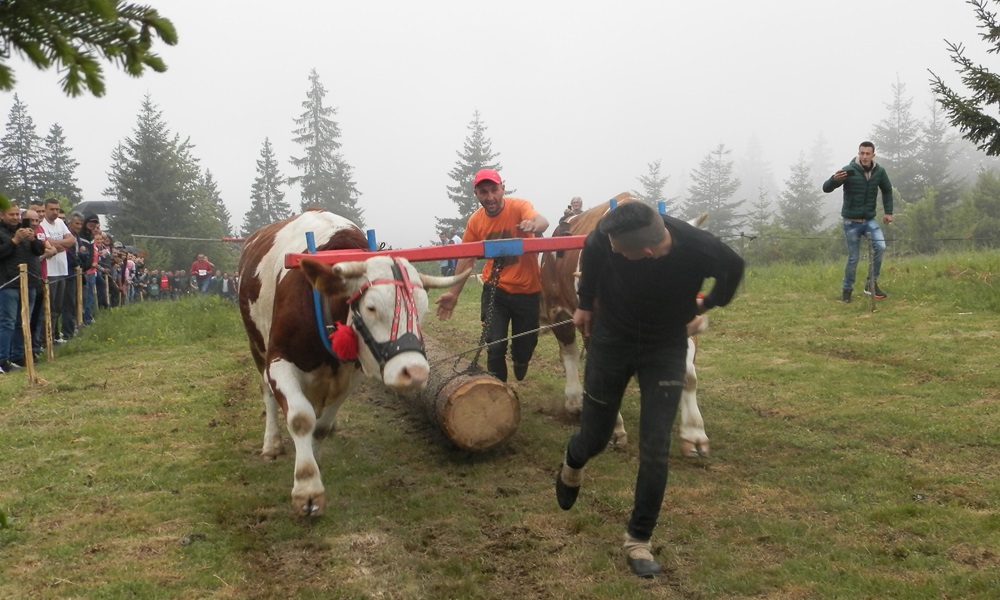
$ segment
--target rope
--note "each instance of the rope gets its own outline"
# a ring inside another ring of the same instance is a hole
[[[456,354],[447,356],[432,363],[432,367],[439,365],[453,359],[456,359],[452,366],[455,373],[460,373],[473,370],[474,367],[479,370],[474,361],[468,368],[462,371],[458,371],[456,366],[459,362],[457,359],[476,350],[477,356],[485,348],[491,345],[512,340],[519,337],[544,331],[564,325],[573,323],[572,318],[552,324],[541,326],[538,328],[517,334],[496,341],[482,343],[477,346],[463,351]]]
[[[149,235],[137,234],[132,234],[132,238],[141,238],[158,239],[171,240],[194,241],[202,241],[241,242],[245,241],[245,238],[231,238],[227,237],[221,238],[206,238],[190,237],[168,236]]]

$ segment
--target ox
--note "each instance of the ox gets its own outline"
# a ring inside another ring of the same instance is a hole
[[[581,250],[569,250],[564,252],[543,254],[541,261],[542,298],[541,303],[541,322],[551,325],[571,319],[577,306],[576,288]],[[685,457],[707,456],[709,452],[709,441],[705,432],[703,420],[697,404],[697,377],[695,369],[696,339],[695,334],[707,329],[707,316],[701,314],[688,325],[689,336],[685,382],[680,405],[680,423],[681,451]],[[579,414],[582,407],[582,386],[580,382],[580,353],[576,343],[576,332],[572,323],[555,326],[552,330],[559,343],[560,353],[566,377],[564,410],[572,415]],[[610,208],[610,202],[605,202],[567,219],[568,235],[587,235],[596,228],[598,222]],[[619,413],[612,441],[614,445],[626,444],[627,436],[622,418]],[[639,200],[627,192],[614,197],[618,204]],[[704,214],[691,222],[698,227],[705,219]]]
[[[325,494],[317,460],[320,442],[334,431],[337,411],[364,373],[400,393],[413,393],[426,386],[429,373],[420,325],[429,304],[425,288],[448,287],[469,274],[447,277],[421,275],[406,260],[378,255],[364,261],[339,263],[331,267],[305,258],[300,269],[285,269],[284,254],[306,252],[306,232],[313,232],[318,250],[366,249],[367,238],[351,221],[328,212],[309,211],[263,228],[248,237],[239,264],[242,281],[239,292],[239,304],[255,364],[260,373],[266,417],[262,457],[272,461],[284,451],[279,423],[279,408],[296,450],[292,502],[294,511],[301,516],[319,516],[325,508]],[[344,352],[339,358],[320,333],[313,301],[313,289],[318,290],[325,325],[347,324],[347,337],[357,345],[356,353]],[[356,343],[355,330],[363,343]]]

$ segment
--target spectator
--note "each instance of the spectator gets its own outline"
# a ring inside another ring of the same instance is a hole
[[[62,310],[62,329],[65,339],[71,339],[77,332],[78,288],[77,284],[76,269],[81,266],[79,250],[81,240],[80,236],[83,225],[83,215],[79,212],[72,212],[66,225],[73,236],[73,244],[65,250],[68,266],[68,276],[66,280]]]
[[[84,217],[84,225],[80,232],[78,240],[79,244],[78,253],[83,273],[83,282],[84,288],[83,325],[90,325],[93,321],[96,308],[97,292],[96,282],[97,278],[97,256],[95,242],[95,233],[100,234],[99,218],[93,213],[86,213]]]
[[[38,239],[31,226],[22,222],[20,209],[6,198],[0,197],[0,222],[0,284],[0,314],[0,375],[18,367],[10,361],[21,359],[23,365],[23,352],[24,341],[19,325],[20,313],[19,264],[27,264],[29,272],[37,282],[40,277],[40,263],[39,258],[45,251],[44,242]],[[30,295],[37,292],[37,286],[29,286],[29,304],[31,300]]]
[[[49,295],[52,335],[55,343],[63,343],[67,341],[61,330],[61,317],[63,309],[66,282],[69,271],[68,261],[66,251],[76,246],[76,239],[67,226],[59,217],[60,207],[58,199],[50,198],[44,202],[45,217],[41,224],[49,242],[57,251],[56,255],[46,259],[47,277],[49,284]]]
[[[196,259],[191,266],[190,272],[197,288],[202,295],[208,293],[210,284],[212,279],[212,274],[215,269],[215,265],[208,260],[205,254],[199,253]]]

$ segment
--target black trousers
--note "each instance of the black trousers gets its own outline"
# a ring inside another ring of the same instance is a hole
[[[501,381],[507,381],[508,371],[506,361],[508,330],[511,336],[538,329],[539,325],[540,293],[524,294],[511,294],[495,286],[485,285],[481,296],[481,321],[488,325],[486,332],[486,343],[492,342],[487,348],[487,370]],[[538,341],[538,331],[532,333],[514,338],[510,343],[512,361],[518,365],[528,365]],[[492,297],[492,310],[490,307]]]
[[[65,286],[63,300],[61,320],[62,333],[67,339],[74,336],[78,325],[76,320],[77,312],[77,281],[75,275],[71,275],[65,279]]]

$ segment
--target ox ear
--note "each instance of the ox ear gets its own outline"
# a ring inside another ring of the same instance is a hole
[[[332,269],[328,266],[324,264],[308,258],[303,258],[300,263],[300,268],[314,288],[327,295],[347,294],[347,288],[344,276],[334,268]]]
[[[424,289],[441,288],[449,287],[468,278],[472,272],[471,268],[453,276],[434,276],[421,273],[420,278]]]

